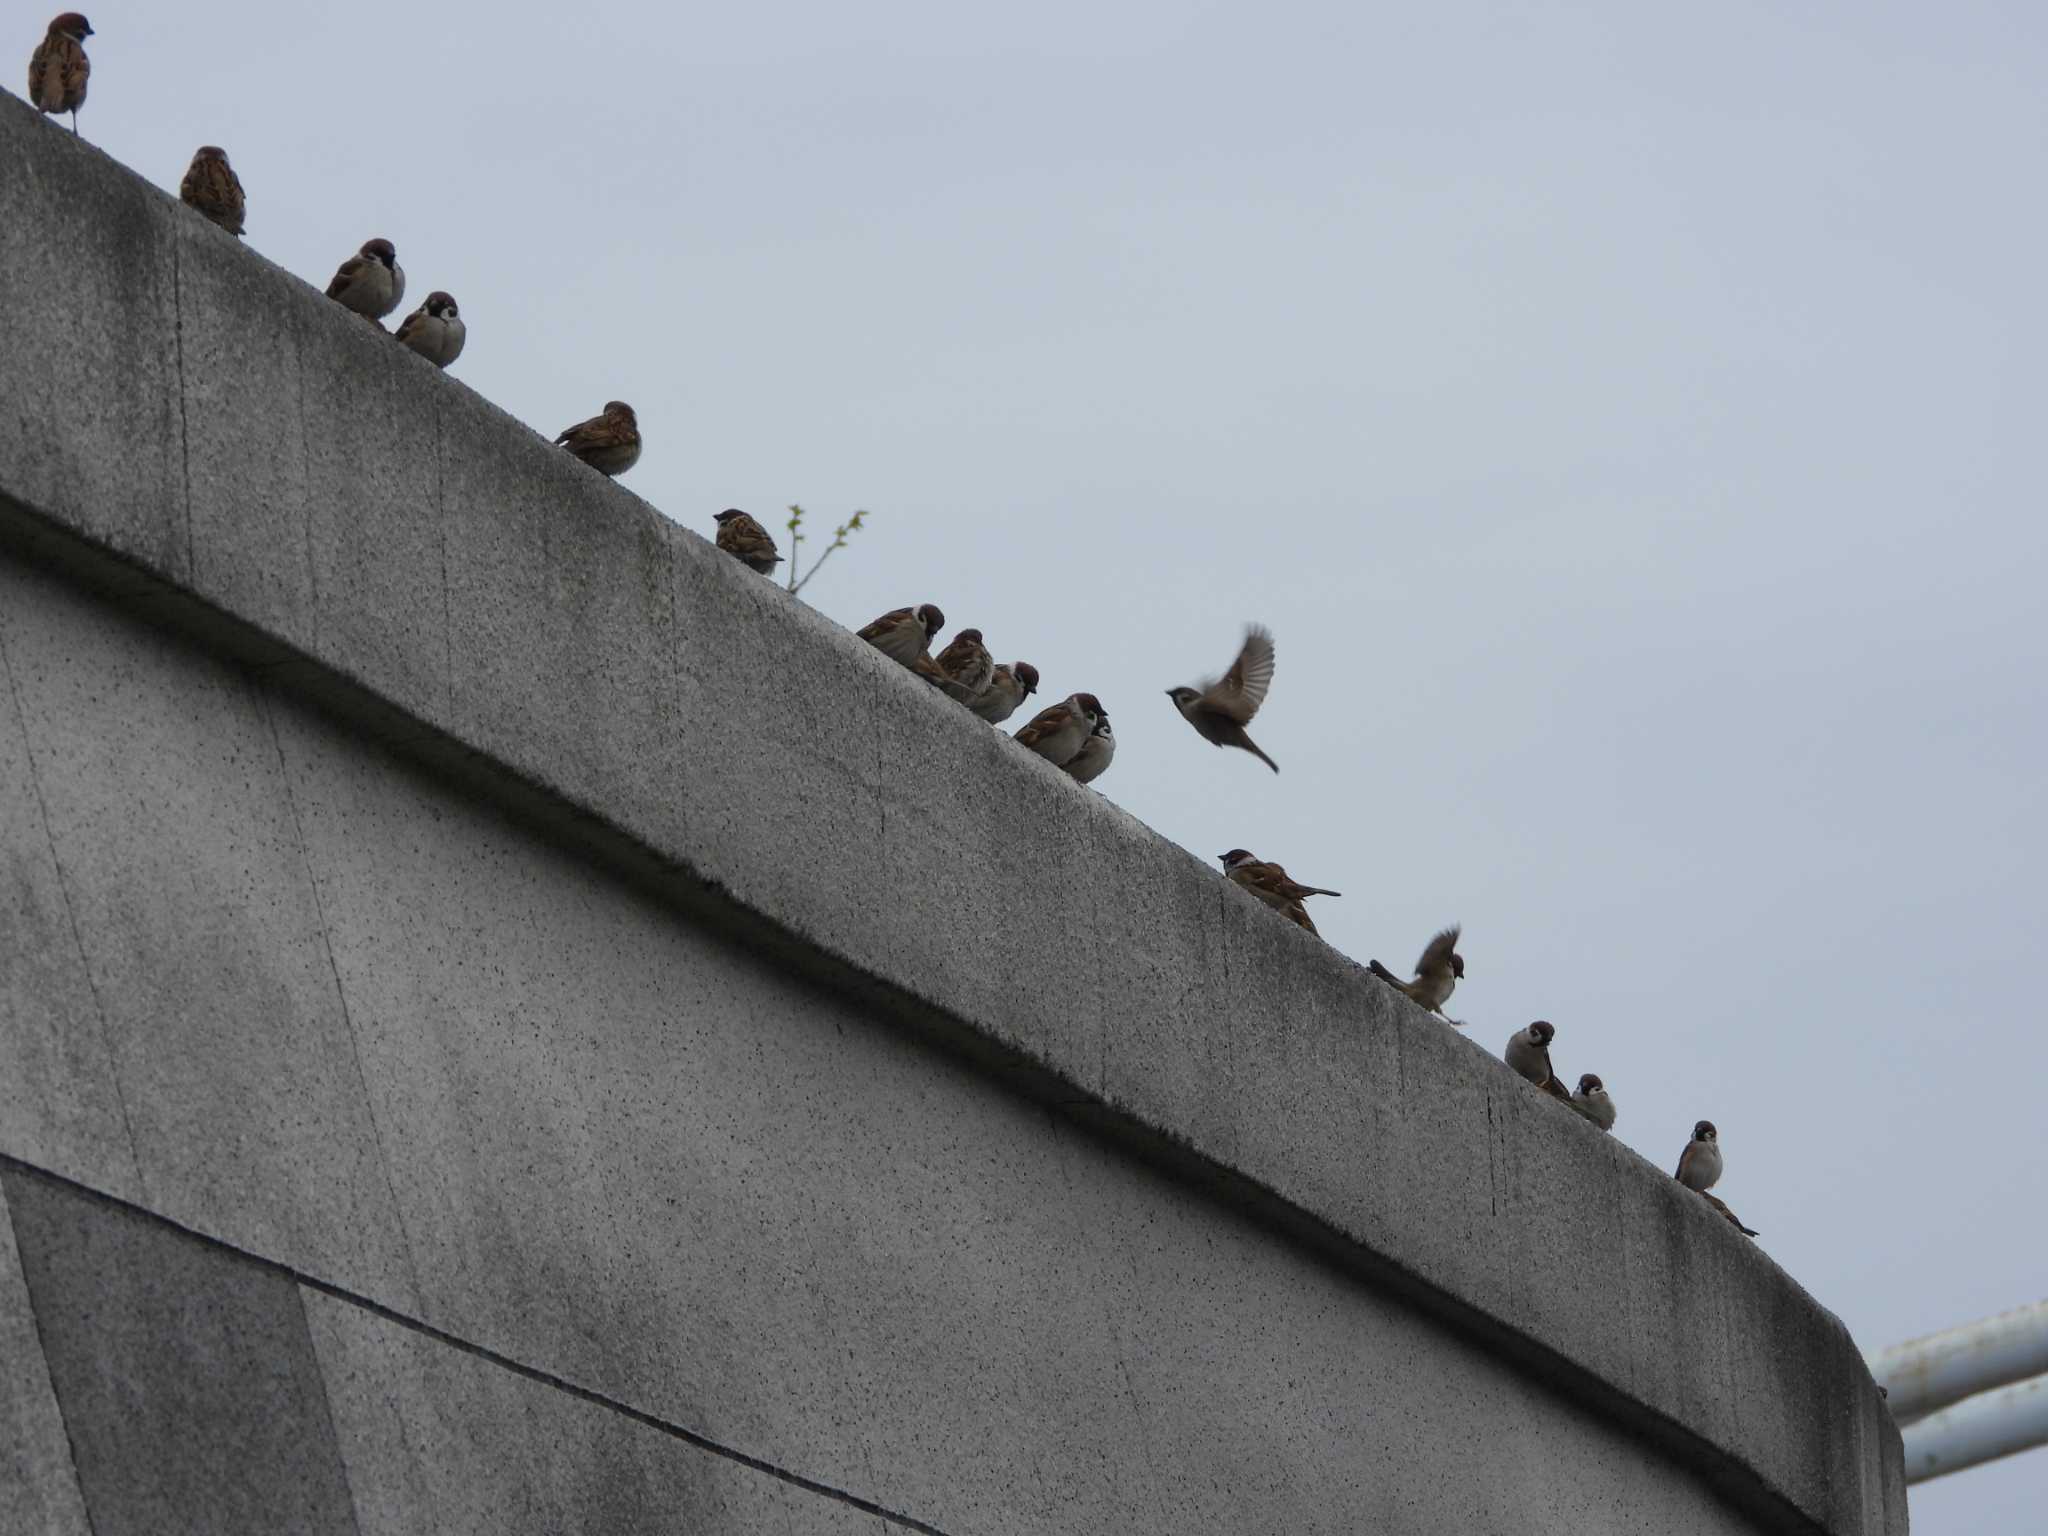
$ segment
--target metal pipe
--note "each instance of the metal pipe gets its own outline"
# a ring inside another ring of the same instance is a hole
[[[1897,1345],[1867,1358],[1873,1377],[1887,1389],[1889,1406],[1896,1422],[1903,1426],[1947,1405],[2006,1384],[2048,1373],[2048,1300],[1994,1317]]]
[[[2048,1375],[1974,1396],[1922,1419],[1904,1431],[1905,1481],[1911,1485],[2048,1443]]]

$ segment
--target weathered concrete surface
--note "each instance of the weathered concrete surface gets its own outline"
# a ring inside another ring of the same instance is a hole
[[[90,1527],[79,1491],[63,1416],[54,1393],[20,1263],[4,1189],[0,1185],[0,1531],[63,1536],[90,1536]]]
[[[37,980],[0,982],[0,1056],[35,1068],[0,1088],[0,1148],[680,1429],[949,1529],[1670,1529],[1905,1530],[1897,1436],[1840,1324],[1663,1173],[1545,1104],[1495,1061],[766,584],[83,146],[0,100],[0,558],[0,788],[6,868],[24,871],[0,921],[38,955]],[[1022,977],[1078,977],[1071,1008],[1036,1010]],[[878,883],[926,894],[916,908],[865,899]],[[365,738],[394,744],[432,773],[402,769]],[[75,342],[80,313],[122,320]],[[1074,891],[1114,892],[1073,922]],[[918,762],[914,793],[881,768]],[[1017,814],[985,816],[992,782]]]

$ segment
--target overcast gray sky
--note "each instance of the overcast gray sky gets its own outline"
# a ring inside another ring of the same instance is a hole
[[[100,3],[86,136],[171,189],[197,143],[225,145],[249,190],[249,243],[318,285],[369,235],[394,239],[413,290],[452,289],[472,327],[456,376],[550,435],[616,395],[638,406],[649,449],[624,484],[694,528],[723,506],[876,515],[806,595],[848,624],[925,599],[1042,669],[1049,696],[1088,687],[1112,710],[1122,746],[1103,791],[1203,857],[1240,843],[1346,895],[1316,913],[1340,949],[1405,965],[1436,926],[1462,918],[1471,973],[1453,1008],[1492,1049],[1536,1015],[1557,1023],[1560,1069],[1606,1076],[1629,1143],[1669,1166],[1698,1116],[1722,1127],[1728,1198],[1780,1261],[1871,1348],[2048,1294],[2039,1007],[2044,809],[2043,187],[2048,15],[2038,4],[1162,4],[416,4],[371,25],[360,7]],[[1255,733],[1285,773],[1198,743],[1161,691],[1224,665],[1250,618],[1277,631],[1277,682]],[[2048,1485],[2040,1451],[1915,1494],[1921,1536],[2037,1528]]]

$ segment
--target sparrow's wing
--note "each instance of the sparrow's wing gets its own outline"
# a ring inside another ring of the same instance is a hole
[[[1017,733],[1015,740],[1029,747],[1068,722],[1069,712],[1064,704],[1047,707]]]
[[[1438,973],[1448,969],[1461,932],[1460,925],[1453,925],[1434,936],[1425,949],[1415,968],[1417,976]]]
[[[871,641],[913,619],[913,609],[905,607],[884,614],[858,631],[859,637]]]
[[[1674,1173],[1674,1177],[1681,1182],[1685,1182],[1685,1172],[1693,1156],[1693,1150],[1695,1143],[1689,1141],[1682,1152],[1680,1160]]]
[[[342,263],[326,290],[326,297],[338,298],[357,282],[372,263],[372,259],[358,254]],[[582,430],[580,427],[569,429],[573,431]],[[591,423],[585,423],[581,425],[587,427]]]
[[[406,341],[423,327],[429,317],[423,305],[421,308],[409,314],[397,329],[396,338],[402,342]]]
[[[1262,626],[1254,625],[1249,628],[1240,652],[1223,678],[1204,687],[1201,704],[1243,725],[1254,717],[1269,690],[1274,669],[1275,650],[1271,633]]]
[[[74,102],[82,102],[85,93],[90,72],[90,60],[82,46],[77,41],[67,38],[65,42],[64,75],[65,99]]]
[[[45,110],[43,99],[43,87],[48,74],[50,47],[48,36],[33,50],[29,64],[28,83],[28,99],[40,110]]]

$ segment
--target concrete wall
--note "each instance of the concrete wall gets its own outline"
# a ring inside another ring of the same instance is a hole
[[[1840,1323],[1666,1174],[1542,1101],[1492,1058],[794,602],[82,144],[0,98],[0,107],[0,1020],[0,1531],[934,1531],[1904,1532],[1898,1437]],[[1062,1008],[1033,1006],[1024,980],[1072,977]]]

